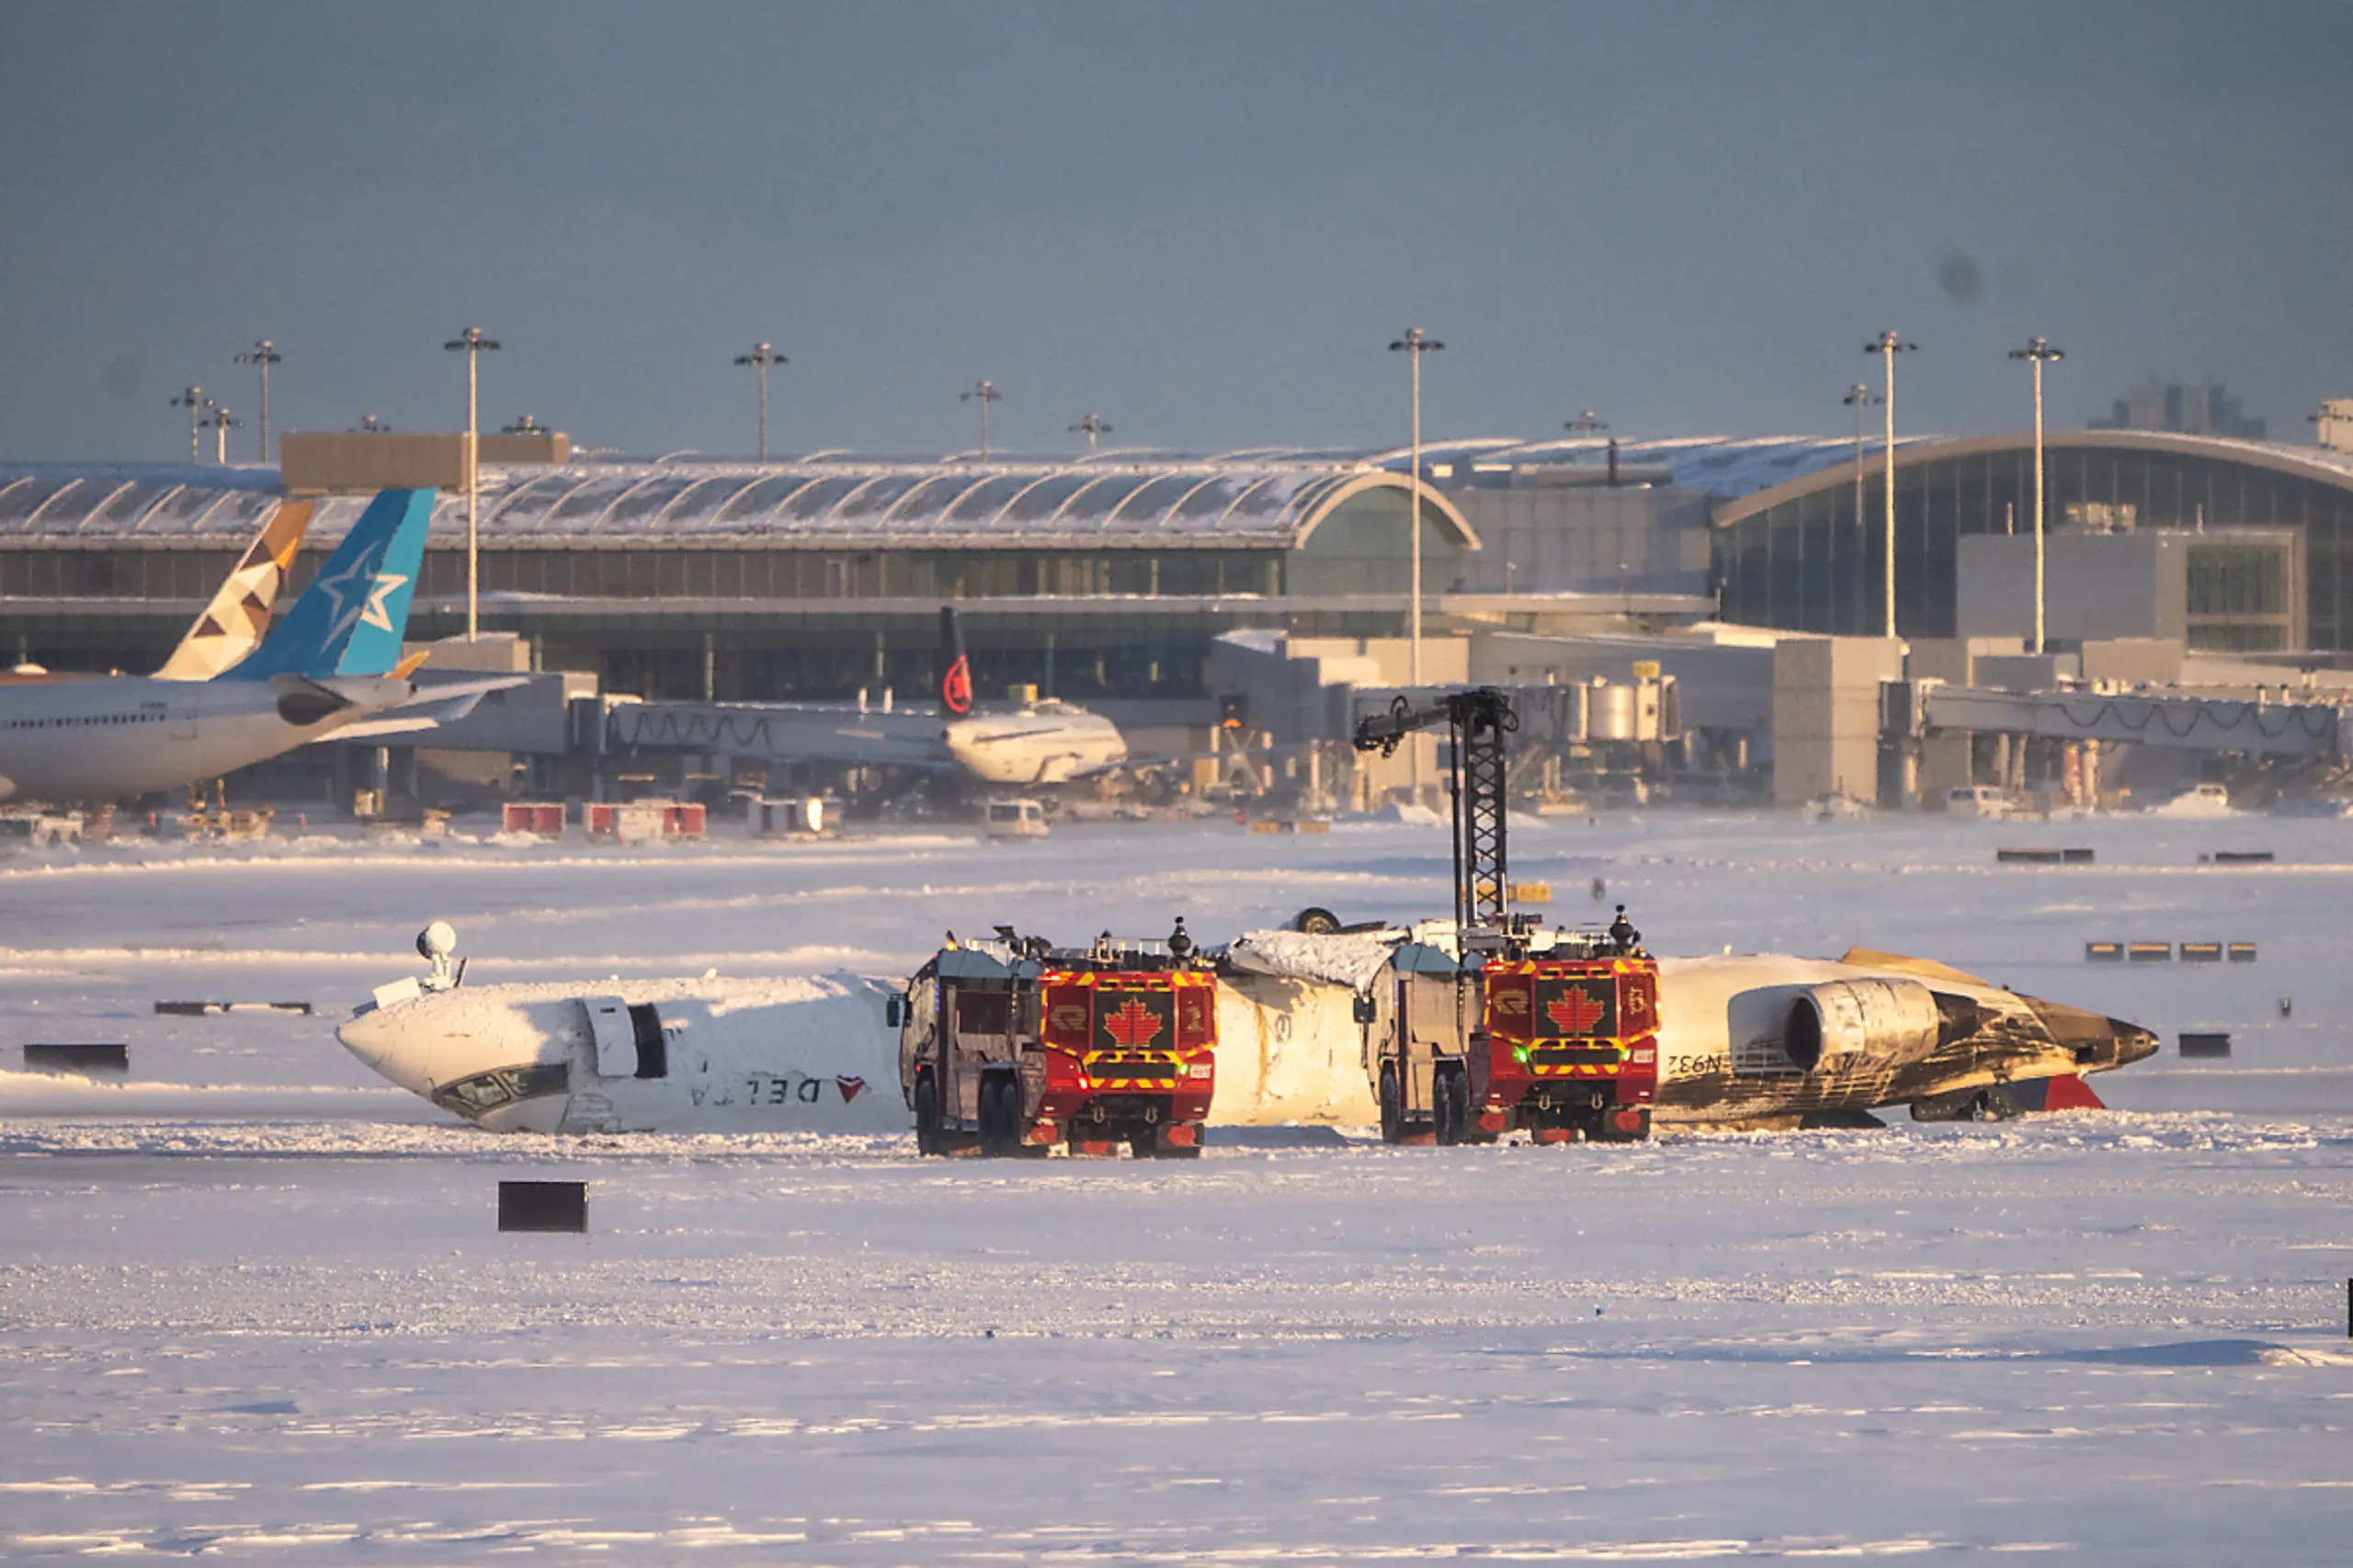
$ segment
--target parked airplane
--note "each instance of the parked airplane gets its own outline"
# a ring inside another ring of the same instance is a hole
[[[407,676],[421,658],[402,659],[402,637],[424,546],[433,492],[389,489],[377,496],[284,618],[249,655],[209,678],[109,677],[0,687],[0,801],[31,799],[62,801],[106,801],[210,778],[331,734],[357,733],[360,722],[413,700],[418,692]]]
[[[313,516],[313,501],[282,501],[274,507],[258,534],[153,678],[183,682],[208,680],[234,665],[256,648],[268,629],[275,604]],[[45,684],[97,677],[22,666],[0,676],[0,685]]]
[[[954,608],[942,607],[943,644],[949,660],[941,683],[941,704],[946,723],[942,740],[951,759],[984,783],[997,786],[1028,787],[1062,784],[1108,770],[1128,759],[1128,748],[1118,728],[1106,718],[1053,699],[1029,698],[1013,712],[974,714],[969,660]]]
[[[797,981],[680,980],[459,987],[447,926],[436,926],[434,982],[397,981],[338,1029],[338,1040],[382,1076],[493,1131],[896,1130],[913,1126],[897,1087],[897,1033],[885,1026],[886,998],[904,983],[839,976]],[[1930,961],[1857,951],[1835,961],[1768,954],[1659,960],[1655,1119],[1660,1126],[1791,1127],[1807,1119],[1854,1119],[1873,1108],[1916,1104],[1922,1116],[1967,1115],[1982,1101],[1999,1109],[2098,1104],[2046,1091],[2052,1083],[2142,1061],[2156,1050],[2156,1037],[2131,1023],[2011,993]],[[1254,932],[1229,946],[1219,965],[1215,1095],[1210,1126],[1368,1125],[1379,1120],[1361,1017],[1411,933],[1393,931],[1320,937]]]

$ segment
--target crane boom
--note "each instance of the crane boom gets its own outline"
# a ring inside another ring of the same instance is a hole
[[[1492,686],[1453,692],[1418,708],[1401,693],[1385,711],[1362,716],[1353,737],[1354,749],[1392,756],[1399,743],[1414,733],[1447,725],[1452,740],[1449,783],[1453,810],[1453,852],[1457,931],[1467,953],[1474,927],[1505,928],[1508,923],[1506,871],[1506,736],[1518,729],[1518,719],[1506,693]]]

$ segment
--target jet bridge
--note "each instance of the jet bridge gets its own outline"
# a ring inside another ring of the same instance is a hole
[[[837,705],[692,701],[628,701],[599,698],[574,702],[574,744],[595,753],[662,751],[697,753],[779,763],[817,761],[857,766],[952,767],[939,716],[923,711],[859,710]]]
[[[2344,759],[2350,742],[2338,704],[2321,702],[2290,703],[2165,695],[2058,691],[2019,693],[1923,681],[1915,686],[1920,732],[1987,732],[2071,741],[2115,742],[2186,750],[2237,753],[2258,757]]]

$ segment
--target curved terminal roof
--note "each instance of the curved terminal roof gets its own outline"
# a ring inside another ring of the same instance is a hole
[[[481,533],[496,545],[629,545],[649,540],[824,548],[1299,548],[1344,502],[1373,491],[1410,492],[1407,477],[1360,456],[1347,461],[1268,458],[1113,460],[1108,454],[1090,461],[1051,463],[911,463],[824,460],[790,464],[617,463],[482,470]],[[249,534],[277,491],[273,470],[31,465],[0,469],[0,533],[128,542],[183,542],[193,537]],[[436,542],[458,543],[465,537],[466,497],[447,492],[438,500],[431,528]],[[323,500],[312,537],[336,539],[361,512],[365,496]],[[1435,488],[1425,488],[1425,506],[1467,549],[1479,545],[1460,511]]]
[[[483,470],[482,528],[496,545],[625,545],[653,539],[816,548],[1298,548],[1343,502],[1371,490],[1406,490],[1409,451],[1265,448],[1198,458],[1124,449],[1069,459],[920,461],[824,452],[779,465],[704,461],[602,463]],[[249,536],[278,491],[275,469],[175,464],[0,464],[0,535],[161,545]],[[1666,472],[1666,483],[1715,495],[1721,525],[1827,483],[1850,482],[1855,446],[1851,437],[1693,437],[1620,442],[1621,465]],[[1524,468],[1603,469],[1608,443],[1591,437],[1534,442],[1500,438],[1429,441],[1421,449],[1426,467],[1452,471],[1424,493],[1434,517],[1469,549],[1478,541],[1446,488]],[[2353,488],[2353,455],[2325,449],[2143,431],[2050,431],[2047,446],[2150,449],[2240,461]],[[1983,437],[1899,437],[1897,466],[2030,445],[2023,433]],[[323,503],[312,537],[332,541],[357,517],[365,499],[341,496]],[[438,544],[463,540],[464,497],[442,495],[432,522]],[[1864,461],[1875,470],[1881,448],[1867,437]]]
[[[2043,440],[2047,450],[2122,449],[2165,453],[2246,464],[2353,490],[2353,454],[2323,448],[2144,430],[2047,430]],[[1853,480],[1853,445],[1849,439],[1841,457],[1829,463],[1745,494],[1718,510],[1713,521],[1725,528],[1786,501]],[[1895,468],[1969,456],[2031,452],[2032,431],[1986,437],[1898,441]],[[1875,449],[1866,446],[1867,472],[1880,470]]]

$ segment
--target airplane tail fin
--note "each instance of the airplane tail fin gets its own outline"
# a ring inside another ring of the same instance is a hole
[[[250,546],[163,666],[156,671],[155,678],[177,681],[202,681],[213,678],[252,653],[265,638],[275,604],[313,518],[314,502],[300,500],[279,502]]]
[[[957,613],[952,606],[943,606],[941,611],[943,657],[948,661],[941,683],[941,699],[946,713],[955,716],[970,714],[972,705],[972,675]]]
[[[227,673],[230,679],[266,679],[283,673],[318,678],[338,676],[381,676],[392,671],[399,661],[414,588],[421,565],[435,494],[433,490],[383,490],[374,498],[305,591],[250,657]]]

